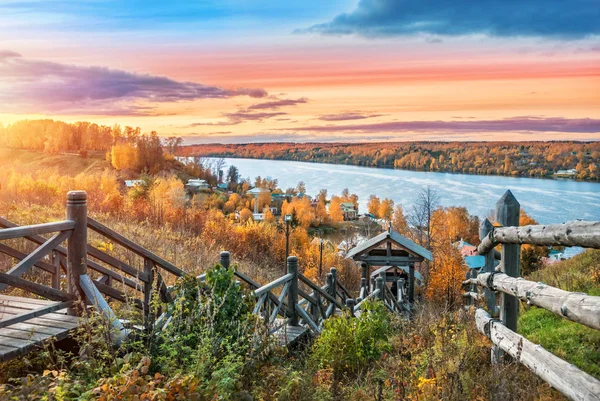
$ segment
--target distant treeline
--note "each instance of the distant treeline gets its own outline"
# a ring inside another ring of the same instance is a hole
[[[163,169],[166,163],[164,150],[171,154],[175,154],[177,146],[182,143],[182,138],[170,137],[161,139],[154,130],[148,134],[143,133],[139,127],[134,128],[128,126],[122,127],[118,125],[108,126],[87,122],[66,123],[49,119],[42,120],[29,120],[19,121],[6,126],[0,123],[0,147],[29,150],[53,154],[66,152],[79,154],[85,158],[89,151],[106,152],[106,159],[118,170],[146,171],[155,173]]]
[[[586,180],[600,180],[600,142],[551,141],[543,142],[407,142],[385,143],[271,143],[243,144],[215,144],[186,146],[179,149],[179,154],[187,156],[203,156],[253,158],[316,162],[414,170],[489,175],[498,175],[540,177],[550,176],[560,170],[576,169],[576,173],[571,177]]]

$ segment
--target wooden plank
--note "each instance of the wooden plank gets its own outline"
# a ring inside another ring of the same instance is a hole
[[[33,341],[41,341],[46,339],[50,336],[49,334],[37,332],[29,330],[30,331],[24,330],[20,330],[11,327],[7,328],[0,329],[0,336],[5,337],[20,339],[29,339]]]
[[[586,294],[569,292],[542,283],[538,283],[520,278],[516,278],[500,273],[485,273],[480,275],[475,279],[477,284],[491,289],[497,291],[511,295],[529,303],[548,310],[567,319],[580,323],[592,328],[600,330],[600,296],[590,296]]]
[[[0,294],[0,305],[4,302],[11,302],[31,304],[38,305],[48,305],[53,303],[53,301],[39,299],[20,297],[12,296],[8,295]]]
[[[92,218],[88,218],[88,227],[114,241],[119,244],[143,257],[149,258],[150,259],[162,268],[179,277],[184,276],[185,273],[174,265],[161,258],[152,252],[146,249],[105,226]]]
[[[21,348],[28,347],[34,345],[39,342],[34,340],[9,337],[5,337],[0,334],[0,345],[2,345],[15,348]]]
[[[478,330],[514,359],[527,367],[537,375],[570,399],[579,401],[592,400],[600,401],[600,381],[569,363],[557,357],[540,346],[533,343],[509,329],[498,321],[493,319],[484,309],[477,309],[475,316]]]
[[[0,240],[4,240],[25,237],[35,235],[46,234],[61,231],[73,230],[76,224],[72,221],[67,220],[63,221],[39,224],[36,225],[22,226],[0,229]]]
[[[105,275],[110,277],[114,280],[124,284],[131,288],[132,288],[143,293],[143,286],[135,281],[128,278],[99,264],[88,259],[88,268],[97,272]],[[139,279],[143,281],[141,277]]]
[[[19,330],[28,333],[42,334],[46,335],[51,336],[57,335],[63,332],[65,329],[64,327],[55,327],[29,323],[30,322],[24,322],[15,324],[14,324],[6,329]],[[1,330],[6,330],[4,329],[0,329]]]
[[[0,273],[0,282],[10,286],[22,289],[52,300],[63,301],[74,300],[75,296],[53,288],[29,281],[25,280],[21,278],[12,276],[5,273]]]
[[[35,250],[29,254],[16,265],[5,273],[6,274],[17,277],[21,276],[30,269],[50,252],[58,245],[67,239],[71,235],[71,231],[64,231],[56,234],[49,239]],[[0,291],[7,289],[8,285],[0,282]]]
[[[0,321],[0,328],[7,327],[15,323],[19,323],[27,320],[33,318],[38,317],[72,306],[73,301],[69,301],[65,302],[60,302],[56,303],[37,309],[28,312],[22,313],[12,318],[3,320]],[[0,314],[3,308],[0,305]]]

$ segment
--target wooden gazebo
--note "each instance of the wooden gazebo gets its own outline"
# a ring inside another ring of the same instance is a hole
[[[360,297],[365,298],[372,289],[371,282],[378,276],[383,277],[386,282],[393,282],[399,279],[405,272],[408,280],[408,299],[411,304],[414,300],[415,263],[420,263],[426,260],[431,261],[432,257],[431,252],[390,228],[390,229],[358,245],[349,251],[346,258],[361,263],[362,269],[361,289]],[[372,275],[368,274],[372,267],[380,267]]]

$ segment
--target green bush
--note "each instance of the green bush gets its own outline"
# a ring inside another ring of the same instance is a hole
[[[358,372],[361,368],[365,368],[370,362],[378,360],[382,355],[390,349],[388,336],[391,332],[391,316],[382,302],[374,302],[366,301],[359,317],[352,318],[347,315],[340,317],[334,317],[325,321],[323,329],[314,346],[313,360],[320,368],[333,369],[334,379],[340,379],[344,375]]]

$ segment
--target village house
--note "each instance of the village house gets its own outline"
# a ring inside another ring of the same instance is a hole
[[[358,211],[355,206],[354,203],[350,202],[344,202],[340,205],[344,218],[345,221],[356,220],[358,216]]]
[[[565,170],[559,170],[553,174],[556,176],[561,177],[573,177],[577,175],[577,170],[575,169],[569,169]]]
[[[124,181],[125,185],[127,188],[131,188],[138,185],[142,185],[144,181],[139,179],[137,180],[126,180]]]
[[[462,257],[464,258],[468,256],[472,256],[477,254],[477,248],[473,245],[462,239],[460,241],[453,243],[453,246],[460,251]]]
[[[210,190],[210,187],[206,180],[198,179],[189,179],[187,183],[186,185],[185,183],[185,189],[190,193],[198,193],[202,191]]]

